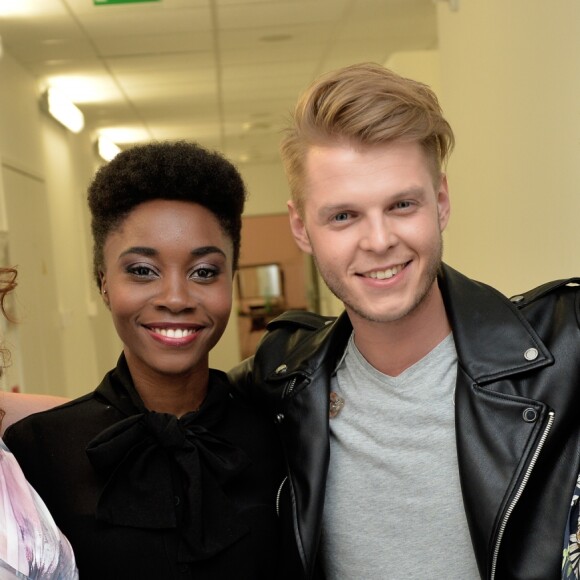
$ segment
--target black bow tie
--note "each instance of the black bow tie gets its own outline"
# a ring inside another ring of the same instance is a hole
[[[197,413],[190,413],[179,419],[174,415],[151,412],[146,412],[126,418],[106,429],[90,442],[86,451],[92,465],[105,482],[97,507],[96,518],[110,524],[152,529],[179,528],[181,536],[178,558],[180,562],[191,562],[208,558],[232,544],[248,532],[247,526],[241,521],[222,488],[225,483],[243,470],[250,463],[245,453],[228,442],[212,434],[202,424],[203,409]]]

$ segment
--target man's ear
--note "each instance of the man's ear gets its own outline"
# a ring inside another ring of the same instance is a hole
[[[448,223],[451,210],[447,179],[445,174],[442,174],[437,196],[437,202],[440,230],[440,231],[444,231]]]
[[[287,205],[289,214],[290,227],[294,238],[299,248],[303,251],[309,254],[313,253],[309,238],[305,226],[304,221],[297,209],[293,201],[288,201]]]

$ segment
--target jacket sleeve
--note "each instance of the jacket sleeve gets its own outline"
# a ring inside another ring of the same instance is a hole
[[[325,358],[330,342],[327,336],[331,332],[337,320],[333,317],[325,317],[306,311],[288,311],[267,324],[267,331],[259,342],[255,355],[247,359],[229,371],[228,376],[232,386],[232,393],[249,403],[260,406],[269,412],[279,412],[279,407],[284,397],[285,387],[293,373],[303,375],[305,366],[315,366],[319,364],[318,358]],[[347,325],[345,343],[352,329],[346,317]],[[320,344],[324,344],[324,348],[320,348]]]
[[[227,373],[232,389],[233,395],[251,403],[255,397],[253,375],[254,356],[253,356],[246,359],[234,367]]]

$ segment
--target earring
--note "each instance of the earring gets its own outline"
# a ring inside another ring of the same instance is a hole
[[[102,292],[103,295],[106,295],[107,294],[107,290],[105,289],[103,289]]]

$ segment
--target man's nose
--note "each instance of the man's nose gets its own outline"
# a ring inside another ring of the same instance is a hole
[[[383,253],[392,246],[396,237],[392,225],[386,217],[382,216],[378,216],[368,220],[361,224],[362,230],[362,235],[360,245],[361,249],[377,253]]]

